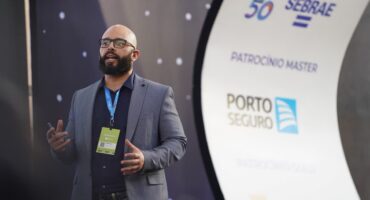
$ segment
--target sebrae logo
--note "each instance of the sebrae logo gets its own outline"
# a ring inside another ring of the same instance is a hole
[[[290,99],[277,97],[275,99],[275,105],[277,130],[282,133],[288,133],[297,134],[298,132],[297,116],[296,107],[296,102],[294,99]]]
[[[287,5],[286,3],[285,9],[288,11],[295,12],[296,16],[294,20],[292,25],[295,27],[302,28],[307,28],[312,19],[316,16],[327,17],[331,17],[332,13],[334,10],[336,6],[336,4],[323,1],[315,0],[288,0]]]
[[[310,25],[308,24],[314,19],[312,18],[323,17],[327,18],[331,17],[337,5],[338,4],[319,0],[287,0],[284,9],[289,12],[292,12],[296,15],[292,23],[293,27],[302,28],[306,28]],[[271,14],[274,8],[274,4],[272,0],[251,0],[247,10],[249,11],[244,14],[245,19],[249,19],[256,18],[261,21],[266,20]]]

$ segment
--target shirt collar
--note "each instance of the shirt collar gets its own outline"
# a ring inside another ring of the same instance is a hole
[[[123,86],[124,87],[129,88],[127,89],[133,90],[134,86],[135,77],[135,73],[132,73],[124,83],[123,85],[121,88],[121,90]],[[104,88],[105,82],[105,80],[104,75],[99,85],[99,88]]]

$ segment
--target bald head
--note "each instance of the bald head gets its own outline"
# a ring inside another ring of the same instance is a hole
[[[102,36],[102,38],[99,51],[100,55],[100,59],[99,60],[102,71],[107,75],[118,76],[122,76],[132,73],[132,66],[135,61],[139,58],[140,54],[140,50],[137,49],[137,44],[136,37],[133,31],[127,27],[123,25],[118,24],[110,27],[106,30]],[[127,40],[128,44],[122,41],[122,39]]]
[[[110,26],[104,33],[102,37],[103,38],[108,38],[112,39],[121,38],[126,40],[137,48],[137,42],[135,33],[132,30],[125,26],[120,24],[115,24],[117,25]]]

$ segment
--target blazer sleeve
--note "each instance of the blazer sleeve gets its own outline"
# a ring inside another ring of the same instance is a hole
[[[168,87],[165,93],[161,108],[159,120],[159,137],[160,145],[151,150],[142,150],[144,157],[144,166],[142,171],[144,172],[157,170],[165,168],[169,166],[182,158],[186,151],[187,139],[184,132],[183,127],[178,114],[175,104],[174,100],[174,96],[172,88]]]
[[[66,150],[61,152],[56,152],[51,149],[51,153],[54,159],[58,160],[66,164],[70,164],[74,162],[76,159],[76,154],[74,137],[75,131],[75,122],[74,118],[75,114],[75,108],[74,110],[75,104],[75,100],[77,92],[75,92],[73,96],[69,113],[68,122],[65,131],[68,131],[68,136],[64,139],[71,139],[71,142],[66,146]]]

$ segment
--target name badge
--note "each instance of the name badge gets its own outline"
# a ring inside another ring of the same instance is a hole
[[[120,132],[120,130],[118,129],[112,129],[105,127],[103,127],[101,131],[96,152],[99,153],[110,155],[114,155],[115,153]]]

